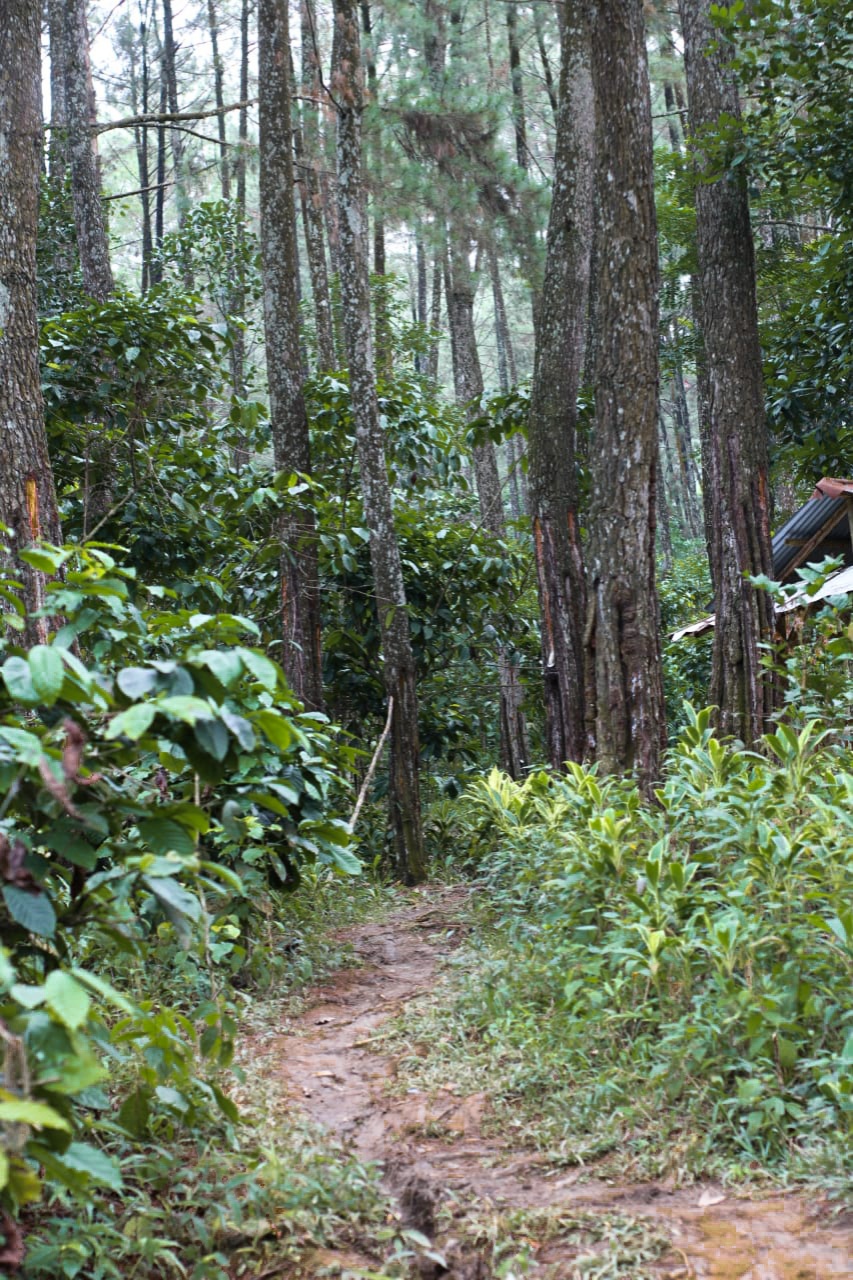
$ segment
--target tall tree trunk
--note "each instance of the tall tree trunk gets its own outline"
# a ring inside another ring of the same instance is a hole
[[[248,139],[249,47],[249,0],[242,0],[240,24],[240,104],[238,123],[238,142],[235,169],[236,205],[241,239],[245,234],[246,208],[246,187]],[[235,396],[242,399],[246,397],[245,372],[245,330],[239,326],[235,329],[229,354],[229,360],[232,388]],[[236,263],[229,307],[231,314],[239,318],[244,318],[246,302],[246,289],[244,257],[241,252]],[[248,462],[249,455],[245,440],[241,436],[232,450],[232,465],[238,470]]]
[[[593,205],[595,108],[590,67],[591,35],[585,0],[570,0],[566,8],[555,167],[541,311],[538,326],[528,428],[529,494],[537,572],[542,638],[547,752],[552,768],[561,769],[568,760],[581,760],[586,752],[583,637],[585,610],[585,589],[579,525],[575,451],[577,404],[587,328]]]
[[[145,295],[150,285],[150,271],[153,248],[150,204],[148,150],[148,128],[138,125],[134,130],[134,139],[140,195],[142,234],[141,269],[140,292]],[[140,37],[141,69],[137,70],[137,54],[132,32],[127,47],[129,74],[130,104],[133,115],[147,115],[150,109],[147,46],[147,32],[145,24],[141,22],[139,31]]]
[[[315,20],[312,0],[301,0],[301,79],[303,99],[301,115],[302,123],[301,133],[296,131],[301,153],[297,157],[301,164],[298,176],[306,251],[314,307],[317,368],[319,372],[328,372],[336,367],[333,318],[325,249],[322,209],[322,195],[317,169],[320,147],[319,116],[317,102],[320,92],[319,70],[315,48]]]
[[[548,96],[555,124],[557,124],[559,101],[545,41],[544,18],[541,5],[537,3],[533,5],[534,24],[538,49]],[[560,7],[564,11],[565,5],[561,0]]]
[[[97,301],[104,302],[114,288],[106,223],[101,195],[99,166],[92,127],[97,121],[89,55],[89,42],[85,0],[67,0],[64,25],[65,91],[69,130],[69,161],[75,224],[84,290]]]
[[[376,276],[383,277],[387,274],[385,223],[379,194],[382,190],[383,174],[381,140],[378,136],[373,149],[374,190],[373,211],[373,271]],[[387,286],[383,282],[377,286],[375,294],[375,349],[376,371],[382,377],[391,376],[393,360]],[[362,2],[360,6],[365,44],[364,57],[367,74],[367,83],[370,100],[375,104],[378,99],[378,84],[370,4]]]
[[[484,387],[476,340],[474,317],[475,286],[468,262],[468,242],[464,233],[457,230],[451,243],[450,264],[449,311],[455,353],[454,376],[456,399],[472,418],[479,415],[479,403]],[[514,778],[523,777],[529,758],[526,724],[521,707],[523,694],[516,667],[504,643],[499,640],[498,659],[500,682],[500,743],[502,767]],[[490,440],[473,447],[475,477],[482,526],[495,537],[505,539],[506,533],[501,484],[494,444]]]
[[[498,360],[499,385],[503,394],[507,394],[511,386],[516,386],[517,376],[513,346],[508,324],[500,274],[499,262],[495,244],[491,242],[488,248],[488,255],[493,298],[495,322],[495,337]],[[508,484],[512,519],[518,519],[523,512],[519,473],[521,460],[520,443],[517,437],[510,435],[505,445],[508,473]]]
[[[65,59],[64,42],[65,0],[48,0],[50,79],[51,106],[48,169],[51,187],[57,195],[63,190],[67,173],[67,136],[68,118],[65,85]]]
[[[219,48],[219,27],[216,0],[207,0],[208,25],[210,37],[214,76],[214,87],[215,103],[218,113],[217,122],[220,156],[220,186],[223,200],[230,201],[231,185],[231,178],[226,135],[226,121],[224,111],[224,70]]]
[[[163,266],[161,254],[165,231],[166,165],[166,155],[167,135],[165,123],[160,123],[157,128],[156,190],[155,197],[154,235],[155,254],[152,260],[150,278],[152,285],[161,284],[163,276]],[[162,48],[158,57],[160,66],[159,111],[161,117],[167,112],[167,92],[165,79],[163,73]]]
[[[179,110],[177,79],[177,48],[174,37],[172,0],[162,0],[163,26],[163,42],[161,58],[161,74],[164,78],[168,110],[170,114],[177,114]],[[186,222],[189,206],[186,184],[185,148],[183,134],[179,125],[173,123],[169,131],[173,163],[175,193],[179,228],[183,228]],[[184,285],[190,292],[194,285],[191,263],[186,255],[181,267]]]
[[[41,540],[62,542],[53,478],[48,454],[40,379],[36,281],[36,243],[38,219],[40,161],[43,152],[40,48],[41,6],[33,0],[6,0],[0,25],[0,421],[3,425],[3,446],[0,450],[0,520],[11,532],[0,536],[0,547],[8,543],[11,559],[6,566],[23,585],[24,602],[30,612],[45,605],[45,577],[40,571],[18,560],[15,553]],[[47,620],[43,619],[27,622],[26,639],[31,643],[47,641]],[[0,565],[7,559],[0,549]]]
[[[427,375],[432,383],[437,382],[439,358],[439,334],[441,326],[441,300],[443,269],[443,250],[437,250],[434,257],[430,306],[430,328],[434,334],[428,354]]]
[[[634,769],[647,792],[658,776],[666,729],[663,699],[658,608],[655,583],[656,476],[658,447],[658,261],[653,181],[652,128],[642,0],[599,0],[593,21],[592,64],[596,103],[596,225],[598,233],[595,341],[595,431],[591,456],[592,465],[587,634],[590,651],[592,700],[586,716],[594,727],[596,755],[604,773]]]
[[[754,255],[744,174],[739,171],[710,182],[710,164],[700,151],[702,131],[714,128],[722,118],[739,119],[738,91],[728,64],[729,51],[705,0],[680,0],[691,132],[699,140],[695,154],[700,180],[696,185],[698,300],[709,413],[704,481],[716,618],[710,698],[718,708],[718,728],[752,744],[764,731],[773,713],[773,683],[761,666],[761,646],[773,640],[773,604],[767,593],[748,584],[747,575],[772,575],[769,522],[768,454],[761,355],[757,322]]]
[[[506,10],[507,34],[511,84],[513,99],[513,118],[516,147],[516,157],[519,167],[526,171],[529,165],[529,160],[520,51],[518,37],[518,18],[517,7],[513,0],[509,0]]]
[[[264,312],[272,437],[276,469],[310,473],[311,465],[308,422],[304,398],[300,345],[292,150],[290,60],[287,0],[258,0],[260,192],[261,244],[264,296]],[[283,666],[294,691],[310,710],[322,710],[322,665],[316,529],[313,508],[294,502],[283,515],[281,575],[283,642]]]
[[[415,660],[412,650],[401,561],[397,541],[375,380],[372,345],[366,215],[362,175],[361,127],[364,101],[356,0],[335,0],[335,62],[332,81],[337,117],[337,186],[339,207],[341,300],[365,520],[370,532],[370,553],[383,655],[383,673],[388,698],[393,700],[389,801],[398,873],[408,882],[422,881],[426,872],[420,801],[418,713]]]

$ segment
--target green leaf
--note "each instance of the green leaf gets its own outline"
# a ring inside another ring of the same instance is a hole
[[[108,1003],[122,1012],[133,1015],[136,1011],[134,1004],[108,982],[100,976],[83,969],[75,967],[70,972],[77,981],[88,987]]]
[[[9,1179],[9,1159],[3,1150],[0,1150],[0,1191],[7,1186]]]
[[[256,737],[251,724],[246,718],[223,707],[220,711],[221,719],[236,738],[240,747],[248,753],[255,748]]]
[[[143,1137],[147,1131],[150,1114],[150,1091],[143,1087],[139,1087],[126,1098],[119,1111],[117,1119],[118,1124],[133,1137],[139,1139]]]
[[[54,934],[56,925],[56,915],[50,899],[43,893],[31,893],[7,884],[3,889],[3,895],[8,912],[14,921],[30,932],[42,937],[50,937]]]
[[[152,703],[138,703],[113,717],[106,730],[105,738],[112,739],[122,736],[136,742],[148,730],[156,715],[157,705]]]
[[[198,661],[204,664],[224,687],[228,688],[237,681],[242,674],[244,667],[240,648],[231,650],[206,650],[199,655]]]
[[[241,648],[239,651],[245,666],[260,684],[271,693],[277,689],[279,678],[279,669],[270,659],[256,650]]]
[[[190,725],[194,725],[200,719],[209,719],[211,715],[211,709],[209,704],[201,698],[185,695],[179,695],[161,698],[156,704],[157,709]]]
[[[38,702],[38,695],[34,686],[29,665],[24,658],[17,656],[11,656],[6,660],[1,670],[4,682],[12,700],[30,703]]]
[[[71,553],[63,551],[58,548],[39,547],[41,548],[27,548],[18,552],[19,558],[29,565],[46,574],[54,574],[69,558]]]
[[[67,1120],[47,1104],[23,1099],[10,1101],[0,1101],[0,1121],[8,1123],[19,1123],[26,1124],[36,1129],[49,1128],[71,1133],[71,1127]]]
[[[44,1003],[46,993],[43,985],[36,985],[17,983],[11,987],[9,995],[26,1009],[33,1009]]]
[[[91,1005],[90,997],[81,985],[69,974],[61,970],[54,970],[49,975],[44,985],[46,1002],[51,1010],[62,1023],[71,1030],[76,1030],[86,1022]]]
[[[225,759],[229,749],[229,735],[226,727],[221,720],[210,718],[212,719],[199,719],[195,726],[195,738],[201,749],[216,760],[220,762]]]
[[[103,1152],[92,1145],[73,1141],[66,1150],[56,1158],[69,1169],[88,1175],[91,1181],[115,1191],[122,1190],[122,1178],[118,1165]]]
[[[98,854],[83,836],[65,819],[54,823],[38,837],[39,842],[76,865],[92,871],[97,864]]]
[[[158,684],[158,672],[152,668],[136,667],[129,667],[120,671],[115,679],[119,688],[127,697],[135,700],[155,690]]]
[[[42,701],[47,705],[52,705],[60,695],[65,677],[64,666],[60,652],[51,646],[43,645],[36,645],[28,653],[28,663],[34,689]]]
[[[265,709],[255,713],[253,717],[255,723],[259,726],[270,741],[281,750],[285,750],[291,745],[294,735],[289,721],[280,713],[270,709]]]
[[[0,730],[0,738],[15,749],[16,757],[21,763],[32,766],[37,766],[42,757],[43,753],[40,740],[34,735],[24,730],[2,726]]]
[[[162,856],[175,853],[183,857],[191,857],[195,851],[195,840],[192,832],[180,823],[168,818],[155,818],[142,821],[139,825],[140,834],[143,839],[154,852]]]

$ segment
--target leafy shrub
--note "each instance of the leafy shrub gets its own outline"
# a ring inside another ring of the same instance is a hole
[[[41,1195],[40,1179],[85,1201],[101,1189],[117,1192],[123,1176],[109,1149],[154,1136],[159,1141],[239,1118],[220,1075],[232,1060],[237,1016],[233,993],[223,980],[246,961],[253,924],[249,906],[270,882],[293,888],[306,862],[357,872],[347,825],[330,814],[339,785],[335,762],[344,759],[315,717],[302,716],[279,667],[262,652],[240,642],[258,631],[246,618],[161,609],[162,589],[136,590],[135,575],[101,545],[23,551],[21,556],[49,575],[46,612],[57,627],[49,642],[24,649],[0,639],[0,884],[0,1025],[4,1046],[0,1115],[0,1210],[18,1212]],[[164,941],[189,961],[174,968],[195,979],[169,1007],[145,970]],[[12,629],[22,626],[14,582],[4,581],[2,594]],[[109,1079],[118,1114],[106,1120]]]
[[[466,810],[480,821],[480,873],[487,883],[501,942],[494,957],[464,998],[465,1012],[495,1041],[522,1048],[531,1087],[543,1055],[588,1095],[581,1108],[614,1111],[656,1091],[671,1105],[693,1107],[701,1100],[703,1119],[727,1145],[769,1158],[793,1136],[848,1134],[853,1118],[853,915],[851,900],[853,756],[809,722],[798,732],[786,724],[766,738],[764,756],[716,740],[709,727],[710,713],[688,711],[688,724],[672,754],[654,807],[644,806],[632,781],[598,778],[595,771],[573,765],[567,778],[538,773],[517,784],[496,771],[469,791]],[[513,1082],[523,1088],[523,1066]]]

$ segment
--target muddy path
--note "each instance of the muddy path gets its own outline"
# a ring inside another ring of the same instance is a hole
[[[269,1068],[283,1080],[290,1098],[364,1160],[379,1161],[404,1221],[435,1240],[447,1263],[446,1268],[424,1264],[423,1275],[489,1280],[492,1265],[466,1241],[464,1228],[446,1208],[455,1205],[458,1218],[468,1197],[501,1211],[545,1209],[579,1215],[619,1215],[648,1222],[669,1238],[672,1249],[650,1269],[659,1276],[717,1280],[832,1280],[853,1275],[853,1232],[832,1218],[824,1201],[793,1194],[738,1196],[712,1182],[680,1189],[649,1183],[598,1181],[551,1168],[536,1153],[512,1151],[499,1137],[482,1135],[485,1101],[482,1095],[460,1096],[451,1081],[435,1096],[410,1090],[399,1097],[386,1092],[396,1063],[369,1048],[371,1035],[408,1002],[431,994],[442,958],[459,939],[464,890],[432,889],[384,922],[361,926],[348,933],[361,967],[344,969],[316,991],[293,1031],[268,1042]],[[543,1276],[572,1278],[578,1247],[570,1235],[562,1241],[558,1234],[534,1251]]]

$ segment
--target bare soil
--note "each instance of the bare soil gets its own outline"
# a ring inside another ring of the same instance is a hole
[[[292,1100],[364,1160],[381,1162],[386,1186],[395,1199],[403,1221],[432,1238],[448,1265],[422,1264],[422,1275],[462,1280],[488,1280],[493,1274],[488,1251],[479,1253],[466,1242],[465,1226],[441,1208],[477,1201],[501,1210],[549,1208],[581,1215],[619,1215],[647,1221],[671,1240],[671,1251],[652,1267],[660,1276],[718,1280],[828,1280],[853,1276],[853,1232],[822,1199],[796,1194],[741,1194],[711,1182],[678,1189],[663,1184],[594,1180],[575,1172],[563,1177],[534,1152],[513,1150],[498,1136],[484,1136],[481,1124],[488,1104],[484,1095],[460,1096],[451,1081],[435,1097],[411,1090],[400,1098],[386,1091],[395,1074],[395,1062],[370,1049],[370,1036],[408,1002],[432,993],[439,964],[449,948],[448,931],[458,924],[465,891],[431,888],[384,922],[357,927],[347,934],[362,965],[340,971],[315,992],[293,1030],[264,1044],[272,1059],[264,1068],[281,1077]],[[571,1233],[533,1246],[543,1274],[571,1279],[579,1246]],[[304,1274],[352,1274],[369,1265],[369,1258],[327,1256]]]

